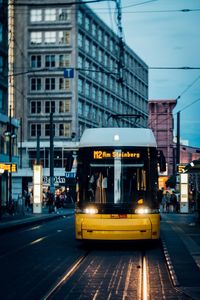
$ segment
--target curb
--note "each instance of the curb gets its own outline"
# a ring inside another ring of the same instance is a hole
[[[38,217],[32,217],[16,221],[12,221],[12,224],[8,222],[8,224],[4,223],[5,224],[0,225],[0,234],[3,233],[5,233],[13,231],[17,229],[36,224],[40,224],[44,222],[51,221],[60,218],[66,217],[74,214],[74,212],[69,213],[61,214],[50,215]]]

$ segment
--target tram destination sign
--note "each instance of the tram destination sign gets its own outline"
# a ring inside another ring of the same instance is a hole
[[[116,158],[131,159],[139,159],[141,157],[141,153],[132,151],[116,151],[118,150],[110,151],[100,150],[97,150],[93,151],[93,159],[112,159]]]

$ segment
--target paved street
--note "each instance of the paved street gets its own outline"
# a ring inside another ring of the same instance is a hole
[[[200,300],[200,289],[199,285],[200,279],[200,226],[195,215],[193,214],[162,214],[161,218],[161,237],[166,261],[172,277],[174,286],[179,290],[182,291],[193,299]],[[14,228],[27,226],[29,224],[35,224],[64,216],[74,214],[74,210],[70,208],[61,210],[57,213],[49,214],[47,210],[43,211],[43,214],[35,214],[27,213],[23,216],[11,216],[3,217],[0,222],[0,232],[12,231]]]

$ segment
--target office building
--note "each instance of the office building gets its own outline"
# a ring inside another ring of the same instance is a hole
[[[8,199],[12,194],[12,182],[11,184],[12,177],[10,174],[10,170],[12,173],[11,161],[16,167],[17,159],[17,138],[16,140],[17,129],[19,125],[18,121],[11,115],[10,103],[8,101],[9,82],[8,84],[9,73],[8,62],[9,62],[8,47],[9,42],[8,39],[8,1],[2,0],[0,2],[0,215],[5,211],[8,204]]]
[[[49,170],[49,159],[50,113],[53,112],[54,142],[54,158],[55,176],[62,178],[65,174],[64,168],[69,150],[77,148],[79,139],[85,128],[105,126],[147,127],[148,95],[148,67],[133,50],[126,45],[122,47],[118,36],[85,4],[72,5],[72,1],[61,0],[58,4],[54,1],[21,1],[15,2],[15,104],[15,114],[22,122],[22,131],[19,144],[21,157],[19,171],[16,178],[16,185],[20,185],[20,178],[23,188],[32,181],[31,168],[36,159],[36,144],[37,136],[40,135],[40,154],[41,162],[44,168],[44,177],[48,182]],[[124,115],[120,117],[115,114]]]

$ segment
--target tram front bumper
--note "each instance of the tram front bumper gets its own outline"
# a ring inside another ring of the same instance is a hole
[[[99,240],[142,240],[155,239],[159,238],[159,225],[156,219],[148,216],[142,216],[134,215],[134,217],[130,216],[126,218],[111,218],[103,216],[98,215],[91,217],[86,216],[81,214],[76,216],[76,239]]]

